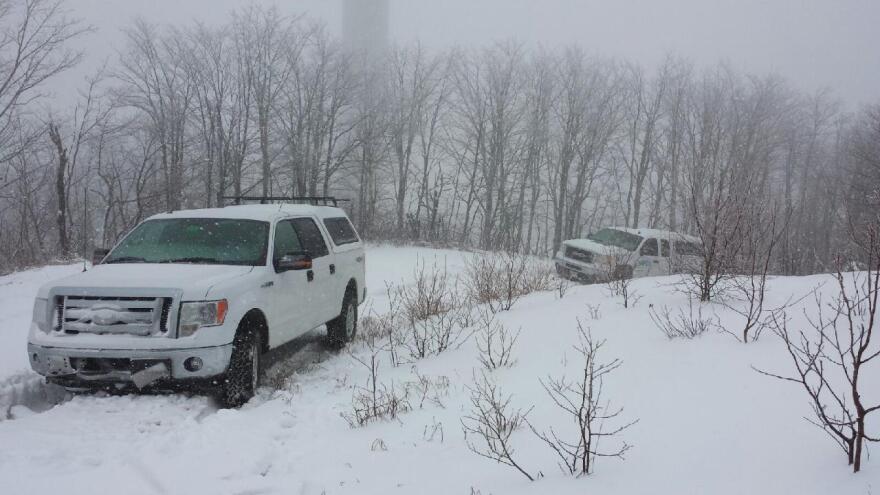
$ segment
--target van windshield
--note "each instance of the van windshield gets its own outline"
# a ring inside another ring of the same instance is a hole
[[[120,263],[177,263],[239,265],[256,266],[265,264],[268,243],[269,223],[260,221],[232,219],[182,218],[146,221],[131,232],[110,254],[103,263],[107,264]]]
[[[620,247],[628,251],[635,251],[642,241],[642,237],[637,235],[614,229],[606,228],[598,231],[588,236],[589,240],[608,246]]]

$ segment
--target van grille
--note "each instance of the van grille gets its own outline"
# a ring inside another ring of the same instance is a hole
[[[98,334],[125,334],[145,336],[156,335],[166,335],[168,331],[168,322],[172,301],[171,297],[116,297],[67,295],[60,298],[57,330],[67,334],[89,333]]]
[[[569,246],[566,246],[565,253],[565,257],[577,261],[585,263],[593,263],[593,254],[592,252]]]

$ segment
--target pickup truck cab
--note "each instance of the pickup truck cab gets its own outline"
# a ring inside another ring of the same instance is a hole
[[[702,244],[699,238],[675,232],[655,229],[637,229],[617,227],[601,229],[584,239],[573,239],[564,241],[554,260],[557,272],[560,276],[576,281],[591,283],[605,281],[616,278],[636,278],[692,271],[699,263],[702,250]]]
[[[357,308],[366,296],[364,246],[343,210],[336,207],[286,204],[267,204],[172,212],[156,215],[139,224],[96,265],[87,271],[42,286],[35,301],[28,345],[31,367],[52,382],[76,390],[102,388],[177,388],[182,385],[213,390],[225,406],[234,407],[250,400],[259,383],[262,355],[326,323],[329,342],[342,347],[357,332]]]

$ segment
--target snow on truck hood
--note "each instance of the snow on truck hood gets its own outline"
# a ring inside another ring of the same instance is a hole
[[[139,263],[135,264],[115,264],[97,265],[86,271],[51,282],[40,288],[38,297],[47,297],[50,289],[55,288],[116,288],[120,289],[133,288],[169,289],[181,289],[185,300],[197,300],[205,298],[212,287],[222,282],[243,276],[254,270],[252,266],[213,265],[201,264],[162,264]]]
[[[604,255],[624,254],[630,252],[619,247],[609,246],[587,239],[574,239],[564,241],[564,244],[576,248],[592,252],[597,254]]]

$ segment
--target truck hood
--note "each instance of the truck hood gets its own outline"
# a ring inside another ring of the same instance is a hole
[[[571,240],[564,241],[564,244],[576,248],[592,252],[601,255],[621,255],[632,254],[621,247],[609,246],[587,239],[573,239]]]
[[[97,265],[87,271],[48,283],[39,290],[38,297],[44,298],[48,296],[49,290],[55,288],[120,288],[178,289],[182,291],[184,300],[197,300],[204,299],[213,286],[243,276],[253,271],[254,267],[244,266],[189,264],[139,264],[117,264]]]

